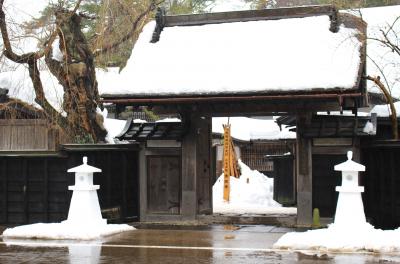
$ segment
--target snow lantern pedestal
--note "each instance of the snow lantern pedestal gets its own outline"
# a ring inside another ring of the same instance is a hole
[[[358,179],[358,175],[359,171],[365,171],[365,166],[362,165],[353,161],[352,160],[353,151],[348,151],[347,155],[348,159],[347,161],[337,165],[335,165],[334,170],[337,171],[342,171],[342,186],[337,186],[335,190],[339,192],[339,194],[334,222],[335,227],[354,228],[359,228],[363,227],[366,221],[363,204],[361,196],[361,193],[364,192],[364,186],[359,186]]]
[[[87,164],[87,157],[83,157],[83,165],[69,169],[68,172],[71,172],[75,173],[75,186],[69,186],[68,189],[73,191],[67,220],[62,222],[69,224],[82,226],[83,225],[91,226],[98,225],[107,225],[107,220],[102,218],[97,192],[99,185],[93,185],[93,173],[97,172],[101,172],[101,169],[96,168]]]

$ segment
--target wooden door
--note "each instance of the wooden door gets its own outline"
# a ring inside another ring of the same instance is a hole
[[[179,214],[180,212],[181,189],[180,162],[180,156],[147,156],[147,207],[148,213],[167,214]]]

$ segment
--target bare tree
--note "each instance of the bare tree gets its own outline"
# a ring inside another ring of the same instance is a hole
[[[377,61],[368,54],[368,59],[373,63],[378,70],[380,75],[374,76],[366,76],[365,79],[373,82],[383,93],[390,108],[390,115],[392,126],[392,133],[393,139],[398,140],[399,138],[398,134],[398,130],[397,113],[394,104],[390,85],[383,69],[383,65],[379,65]],[[380,44],[385,47],[389,50],[391,54],[395,54],[400,57],[400,51],[398,33],[396,30],[396,26],[400,21],[400,17],[397,17],[391,24],[387,24],[385,28],[379,28],[378,32],[379,34],[374,36],[370,36],[366,39],[374,41]],[[384,82],[380,81],[383,77]]]
[[[47,119],[56,124],[72,139],[79,137],[91,138],[95,142],[104,141],[106,134],[103,124],[102,116],[95,111],[100,105],[95,69],[95,57],[117,48],[124,43],[135,36],[158,4],[152,1],[148,4],[146,8],[133,19],[130,28],[124,35],[117,38],[109,44],[105,45],[97,40],[97,45],[90,45],[82,32],[81,23],[83,19],[96,19],[78,12],[82,0],[77,0],[74,8],[70,10],[61,5],[54,9],[55,21],[55,26],[53,31],[44,43],[43,47],[35,52],[18,54],[14,51],[10,41],[4,9],[4,0],[0,0],[0,26],[4,47],[3,55],[15,63],[27,65],[36,96],[35,101],[43,110]],[[63,115],[52,106],[46,99],[38,65],[38,61],[43,57],[46,65],[62,86],[64,91],[63,109],[67,115]],[[59,41],[59,48],[62,53],[62,60],[54,59],[52,46],[57,37]],[[91,50],[95,46],[95,53]]]

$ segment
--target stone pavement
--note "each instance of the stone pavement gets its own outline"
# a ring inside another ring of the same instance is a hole
[[[273,243],[285,233],[294,229],[263,225],[202,225],[198,226],[150,225],[138,225],[136,230],[123,233],[108,237],[100,241],[80,241],[26,240],[5,240],[0,243],[0,263],[4,264],[11,263],[69,263],[74,264],[89,263],[93,264],[106,263],[229,263],[376,263],[400,263],[400,255],[379,255],[370,253],[350,254],[326,254],[315,252],[293,252],[272,249]]]

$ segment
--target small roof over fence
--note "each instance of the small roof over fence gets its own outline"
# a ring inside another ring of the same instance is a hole
[[[164,16],[159,12],[156,22],[151,22],[145,26],[134,48],[127,66],[123,71],[117,83],[102,83],[101,91],[104,101],[125,104],[164,104],[238,100],[242,101],[262,99],[283,100],[288,94],[292,99],[322,98],[343,101],[336,96],[359,98],[364,97],[365,85],[361,78],[365,63],[365,36],[366,24],[359,18],[349,14],[339,13],[333,6],[312,6],[304,7],[243,11],[179,16]]]
[[[125,127],[121,133],[115,137],[120,140],[136,141],[139,142],[144,142],[148,140],[181,140],[183,136],[186,132],[187,128],[182,122],[144,122],[136,123],[132,118],[127,120]]]

